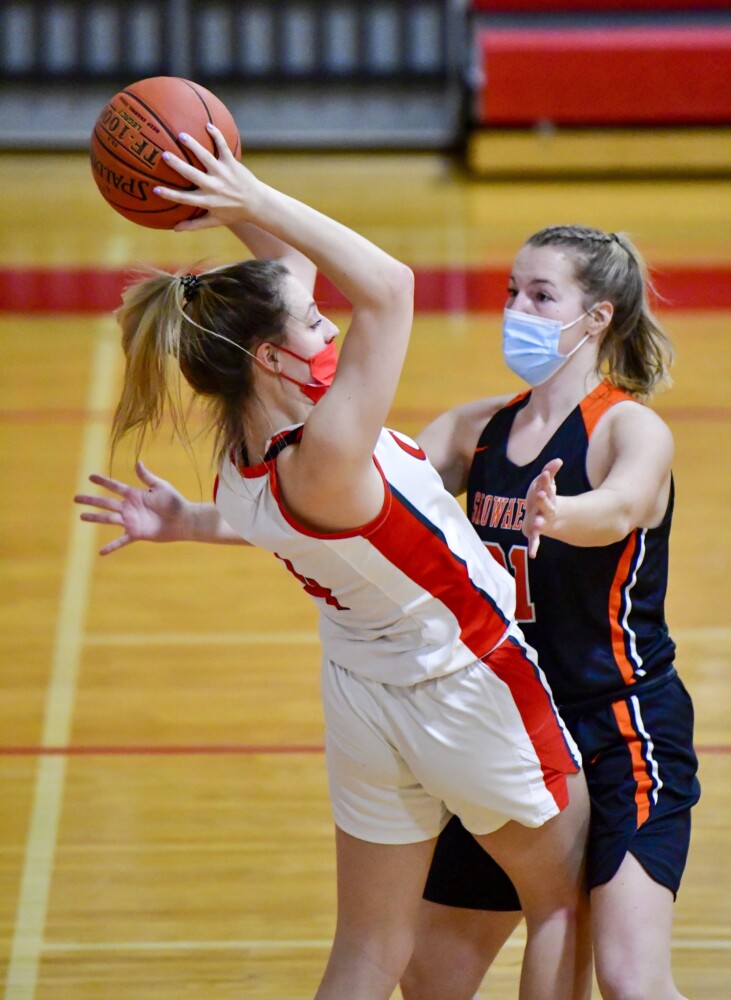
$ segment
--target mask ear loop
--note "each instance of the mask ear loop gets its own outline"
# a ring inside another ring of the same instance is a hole
[[[584,318],[586,316],[591,316],[592,311],[593,311],[599,303],[595,303],[591,308],[586,310],[576,319],[565,326],[561,326],[561,332],[571,328]],[[586,342],[591,336],[591,335],[588,331],[584,336],[574,347],[569,353],[561,356],[563,358],[567,360],[573,356]]]
[[[224,335],[220,334],[213,330],[203,326],[187,315],[182,308],[180,311],[185,320],[203,333],[214,337],[225,342],[246,354],[262,367],[266,368],[255,354],[243,347]],[[273,344],[276,349],[278,345]]]

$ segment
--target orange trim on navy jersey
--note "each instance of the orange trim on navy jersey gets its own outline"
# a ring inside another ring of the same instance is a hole
[[[612,648],[615,661],[626,684],[631,684],[635,682],[635,667],[627,656],[625,642],[626,633],[621,620],[623,609],[623,599],[624,589],[631,576],[634,559],[637,548],[638,532],[634,531],[629,537],[624,550],[618,562],[617,569],[610,589],[608,609]]]
[[[530,394],[531,390],[527,389],[519,393],[512,398],[504,405],[503,409],[508,408],[516,404],[526,398]]]
[[[647,820],[650,810],[650,798],[653,782],[642,752],[642,739],[638,734],[632,720],[627,702],[623,700],[613,704],[612,709],[618,724],[619,730],[624,739],[631,757],[633,774],[636,786],[634,798],[637,810],[636,824],[638,829]]]
[[[586,431],[588,440],[594,431],[597,424],[601,418],[609,408],[617,403],[625,401],[637,401],[627,392],[612,385],[609,381],[605,380],[583,399],[579,405]]]

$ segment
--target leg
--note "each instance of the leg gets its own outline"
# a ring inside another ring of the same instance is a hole
[[[401,988],[404,1000],[472,1000],[493,960],[522,918],[521,911],[489,911],[442,905],[422,900],[417,927],[416,943],[410,963],[401,981]]]
[[[526,919],[527,941],[521,976],[519,1000],[583,1000],[591,994],[591,956],[588,900],[583,887],[584,857],[589,815],[588,799],[583,773],[567,777],[570,794],[569,806],[539,828],[529,828],[512,821],[493,833],[477,838],[513,880],[520,897]]]
[[[586,764],[586,776],[592,803],[592,820],[588,858],[588,878],[598,982],[604,1000],[681,1000],[671,972],[671,939],[674,893],[678,890],[688,854],[691,828],[690,812],[698,798],[697,761],[692,745],[693,721],[692,704],[680,680],[673,674],[665,683],[634,694],[608,706],[580,714],[574,727]]]
[[[631,854],[627,854],[616,874],[610,881],[593,889],[591,893],[592,924],[598,981],[603,1000],[683,1000],[674,983],[671,968],[671,935],[674,901],[672,892],[653,880]]]
[[[509,936],[522,919],[519,898],[506,874],[463,826],[457,817],[453,816],[441,833],[434,853],[420,911],[414,952],[401,982],[401,989],[405,1000],[472,1000],[487,970]]]
[[[352,837],[338,828],[336,834],[338,913],[334,941],[325,972],[315,1000],[389,1000],[408,962],[413,948],[418,911],[435,840],[402,845],[375,844]]]

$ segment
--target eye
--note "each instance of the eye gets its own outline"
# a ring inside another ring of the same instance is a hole
[[[322,323],[322,317],[319,317],[311,324],[310,329],[314,330],[318,328]]]
[[[542,302],[546,302],[553,301],[553,297],[544,291],[540,291],[536,293],[536,297],[537,301]]]
[[[507,289],[507,294],[508,300],[511,300],[515,298],[517,294],[517,290],[515,288],[509,287]]]

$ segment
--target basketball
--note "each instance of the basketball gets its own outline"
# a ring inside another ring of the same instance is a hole
[[[109,205],[126,218],[142,226],[158,229],[171,229],[179,222],[206,214],[200,209],[172,203],[152,194],[156,184],[185,191],[193,187],[163,161],[162,154],[166,151],[174,153],[200,169],[201,165],[191,152],[177,142],[179,132],[186,132],[215,154],[215,146],[205,127],[210,121],[219,128],[235,156],[240,157],[240,139],[234,119],[224,104],[210,91],[191,81],[176,77],[153,77],[133,83],[114,96],[102,110],[93,128],[90,154],[93,176],[102,195]]]

